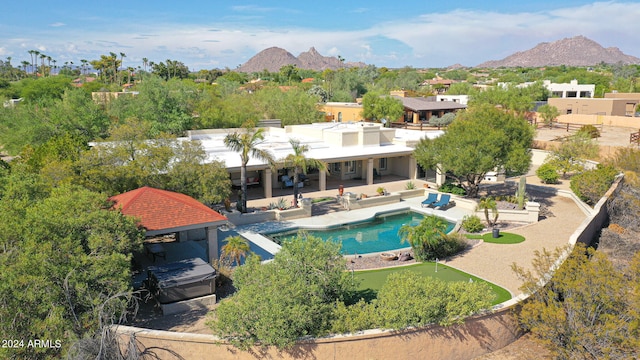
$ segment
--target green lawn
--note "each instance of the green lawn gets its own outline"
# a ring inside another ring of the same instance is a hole
[[[470,239],[481,239],[485,242],[489,243],[502,244],[514,244],[519,243],[525,241],[525,238],[523,236],[511,233],[505,232],[500,232],[500,236],[497,238],[493,238],[492,232],[481,235],[473,234],[467,234],[466,237]]]
[[[361,297],[369,301],[374,298],[377,292],[382,286],[386,280],[387,276],[393,272],[404,271],[414,271],[424,276],[428,276],[440,279],[446,281],[463,281],[468,282],[470,278],[473,281],[485,281],[474,276],[442,264],[438,262],[436,271],[436,264],[432,262],[426,262],[404,267],[389,268],[354,272],[353,276],[360,281],[360,285]],[[507,290],[489,282],[488,283],[496,295],[493,304],[498,304],[510,299],[512,295]]]

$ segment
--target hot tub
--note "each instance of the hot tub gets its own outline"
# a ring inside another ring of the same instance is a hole
[[[148,268],[148,283],[151,292],[161,304],[165,304],[203,296],[210,295],[215,293],[215,284],[216,272],[214,268],[203,260],[199,258],[192,258],[171,263],[159,266],[153,266]]]

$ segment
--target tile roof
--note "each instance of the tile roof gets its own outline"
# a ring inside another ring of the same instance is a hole
[[[119,208],[123,214],[136,217],[140,219],[140,225],[149,231],[171,229],[215,222],[225,222],[227,218],[187,195],[146,186],[141,188],[110,197],[110,200],[115,202],[113,208]]]

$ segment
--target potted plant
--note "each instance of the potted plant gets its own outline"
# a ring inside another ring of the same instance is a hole
[[[378,187],[376,191],[380,196],[385,195],[386,191],[385,188],[381,187]]]
[[[360,195],[362,200],[363,199],[364,199],[368,197],[367,194],[363,193]]]

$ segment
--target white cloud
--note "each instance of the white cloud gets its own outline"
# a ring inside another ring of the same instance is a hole
[[[617,46],[625,53],[638,56],[637,35],[640,31],[640,24],[637,20],[640,9],[640,3],[598,2],[589,5],[546,11],[509,14],[492,11],[456,10],[444,13],[418,14],[412,18],[395,19],[354,30],[308,28],[274,25],[251,26],[249,22],[221,21],[200,25],[130,22],[112,25],[108,33],[97,30],[78,30],[69,25],[61,27],[49,39],[38,38],[38,43],[46,43],[47,47],[30,44],[29,34],[22,35],[20,41],[3,44],[6,50],[23,51],[34,48],[52,54],[59,52],[58,61],[63,56],[76,56],[95,60],[102,54],[127,52],[127,61],[135,62],[144,57],[159,62],[168,58],[182,61],[193,70],[215,66],[234,68],[265,48],[275,46],[283,48],[295,55],[314,47],[323,55],[342,56],[350,61],[364,61],[378,66],[397,67],[408,65],[416,67],[445,66],[457,63],[472,66],[488,60],[501,59],[517,51],[527,50],[541,42],[583,35],[598,42],[604,47]],[[265,12],[275,9],[251,5],[232,7],[235,11],[245,14]]]
[[[66,24],[61,22],[56,22],[51,24],[48,26],[55,27],[61,27],[66,26]]]

